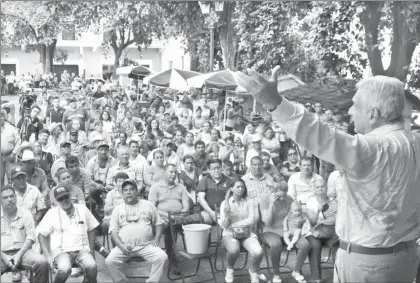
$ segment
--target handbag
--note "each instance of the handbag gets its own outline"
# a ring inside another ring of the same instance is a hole
[[[249,227],[238,227],[234,228],[231,228],[230,230],[232,234],[232,237],[238,240],[243,240],[248,238],[249,236],[250,238],[250,231]]]

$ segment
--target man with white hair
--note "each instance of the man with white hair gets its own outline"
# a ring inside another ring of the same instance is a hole
[[[352,136],[333,129],[318,120],[316,116],[305,111],[303,106],[291,103],[278,94],[277,89],[278,66],[273,70],[271,79],[267,80],[254,71],[250,70],[250,76],[239,72],[237,74],[239,84],[252,94],[261,103],[268,107],[273,118],[287,133],[296,142],[320,158],[339,166],[343,171],[343,186],[339,202],[336,226],[336,231],[340,239],[340,248],[337,254],[334,276],[334,282],[413,282],[417,269],[416,240],[420,231],[418,212],[420,175],[420,136],[404,129],[403,112],[405,105],[404,84],[396,78],[377,76],[365,79],[357,84],[357,91],[353,99],[354,105],[349,109],[349,114],[354,122],[356,135]]]

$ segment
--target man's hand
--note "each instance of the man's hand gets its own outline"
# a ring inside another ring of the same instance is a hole
[[[269,205],[272,206],[273,206],[277,199],[279,199],[280,196],[276,193],[272,193],[270,199],[270,201]]]
[[[22,259],[23,254],[22,256],[19,252],[17,253],[13,256],[11,260],[13,260],[14,264],[12,268],[13,269],[15,270],[20,266]]]
[[[224,205],[224,212],[227,216],[230,212],[231,210],[231,208],[228,202],[227,201]]]
[[[155,247],[159,247],[160,245],[160,239],[155,238],[155,239],[150,242],[151,245]]]
[[[9,157],[9,161],[12,162],[14,162],[16,159],[16,153],[12,152]]]
[[[217,220],[215,211],[211,211],[210,214],[211,217],[215,224],[216,222],[217,224]]]
[[[281,66],[277,66],[272,70],[272,74],[270,80],[267,80],[255,71],[250,69],[248,69],[249,76],[241,72],[237,72],[235,73],[238,84],[244,88],[253,95],[256,100],[267,107],[271,112],[282,102],[282,97],[278,93],[277,89],[278,81],[277,83],[278,72]]]
[[[130,246],[132,245],[122,245],[120,248],[120,249],[123,253],[124,255],[129,256],[130,256],[132,247]]]

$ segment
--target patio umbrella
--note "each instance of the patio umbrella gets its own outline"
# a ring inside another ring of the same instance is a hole
[[[225,69],[227,70],[218,71],[201,75],[188,79],[187,80],[188,86],[198,88],[204,87],[217,89],[229,91],[234,91],[239,94],[242,93],[248,93],[245,89],[239,85],[237,81],[235,72],[229,69]]]
[[[144,78],[142,83],[163,87],[168,87],[176,90],[183,91],[187,90],[189,88],[187,83],[187,79],[197,76],[201,75],[201,73],[192,71],[185,70],[181,70],[172,68],[156,74],[150,75]]]
[[[117,68],[116,73],[116,75],[123,76],[135,79],[141,79],[151,74],[152,72],[149,68],[142,66],[130,66],[126,67],[123,67]]]

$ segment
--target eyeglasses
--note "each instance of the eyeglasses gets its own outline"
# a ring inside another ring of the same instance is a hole
[[[69,195],[65,195],[65,196],[58,198],[57,199],[58,202],[62,202],[63,201],[71,199],[70,198],[70,196]]]

